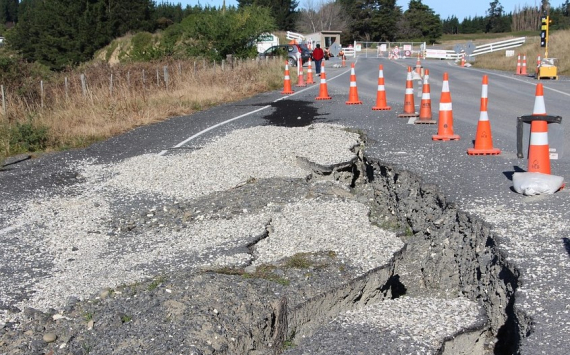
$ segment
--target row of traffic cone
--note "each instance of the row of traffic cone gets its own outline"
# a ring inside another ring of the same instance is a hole
[[[531,121],[531,134],[528,158],[529,163],[528,172],[536,172],[550,175],[550,157],[548,141],[548,127],[546,121]],[[482,81],[482,89],[480,105],[480,114],[478,122],[474,147],[467,150],[468,155],[499,155],[501,150],[493,147],[491,127],[488,115],[488,76],[484,75]],[[404,104],[404,114],[399,117],[419,117],[414,123],[423,124],[436,124],[432,117],[429,77],[429,70],[425,69],[422,91],[422,96],[419,114],[415,112],[411,71],[413,70],[408,66]],[[449,87],[449,76],[446,71],[443,76],[442,91],[439,106],[438,133],[432,136],[432,140],[441,141],[459,140],[460,136],[454,133],[452,103]],[[376,104],[371,110],[389,110],[392,108],[387,105],[383,72],[383,66],[379,64],[378,87]],[[534,116],[546,116],[542,84],[538,83],[536,88],[535,103],[533,111]],[[362,104],[358,97],[354,64],[351,64],[350,84],[348,105]],[[332,100],[328,93],[325,68],[323,63],[321,74],[320,90],[316,100]],[[290,83],[282,93],[291,92]],[[286,65],[285,77],[288,78],[288,66]],[[309,63],[309,74],[311,71],[311,64]],[[302,75],[302,68],[299,74]]]
[[[308,66],[307,75],[307,79],[305,82],[304,78],[303,67],[301,58],[299,58],[298,66],[299,68],[298,80],[297,87],[305,87],[310,84],[314,84],[312,69],[311,59],[309,59]],[[284,85],[284,89],[280,92],[283,94],[293,94],[295,90],[292,90],[292,86],[288,62],[286,62],[285,66]]]
[[[522,66],[521,63],[521,55],[519,54],[517,58],[517,66],[516,70],[515,75],[528,75],[527,71],[527,67],[526,54],[523,55]]]

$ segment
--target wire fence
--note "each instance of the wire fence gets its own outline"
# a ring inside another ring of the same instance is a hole
[[[44,80],[39,80],[36,85],[32,84],[25,87],[12,84],[0,84],[1,107],[0,112],[4,117],[11,119],[22,115],[22,108],[27,112],[40,109],[47,109],[68,101],[82,99],[95,100],[95,95],[107,98],[120,100],[126,94],[137,94],[143,96],[158,90],[175,90],[188,81],[195,81],[198,85],[205,75],[215,76],[221,73],[252,66],[258,66],[281,58],[271,58],[251,60],[236,59],[229,57],[225,60],[219,61],[208,61],[204,59],[188,61],[171,61],[160,63],[140,63],[129,65],[120,65],[114,66],[102,62],[90,66],[82,72],[63,73],[55,74]]]

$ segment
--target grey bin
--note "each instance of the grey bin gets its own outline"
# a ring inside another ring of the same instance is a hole
[[[523,158],[528,157],[528,151],[530,140],[530,122],[540,120],[547,121],[548,125],[548,141],[550,153],[550,159],[564,159],[565,142],[564,139],[564,128],[562,124],[562,117],[558,116],[540,115],[527,115],[523,116],[517,117],[517,158]]]

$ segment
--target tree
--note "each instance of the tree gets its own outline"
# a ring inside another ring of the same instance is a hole
[[[0,24],[4,25],[9,23],[13,23],[17,22],[18,16],[18,7],[19,3],[18,0],[0,0]]]
[[[171,26],[165,31],[165,35],[172,41],[181,42],[185,56],[204,57],[217,60],[225,59],[227,54],[231,54],[241,58],[249,57],[256,54],[257,50],[253,43],[262,33],[273,31],[275,27],[274,19],[270,16],[270,11],[267,7],[249,6],[237,9],[232,7],[223,12],[215,9],[206,9],[198,13],[194,13],[187,17],[179,24]]]
[[[494,33],[505,32],[510,31],[509,21],[505,21],[503,7],[498,0],[495,0],[490,3],[490,7],[487,11],[487,23],[485,28],[485,32],[490,32]]]
[[[401,8],[396,5],[396,0],[339,0],[343,8],[350,18],[348,36],[342,39],[343,42],[350,42],[354,40],[379,41],[393,41],[396,37],[396,24],[402,15]]]
[[[421,0],[410,0],[408,10],[406,10],[398,23],[398,28],[397,37],[400,39],[422,39],[427,41],[434,44],[437,38],[441,37],[442,31],[442,24],[438,15],[428,6],[423,4]]]
[[[154,27],[151,17],[154,6],[153,0],[52,0],[48,1],[40,0],[22,0],[19,9],[19,20],[14,29],[7,33],[9,45],[20,52],[25,60],[32,62],[37,61],[55,70],[60,70],[68,66],[72,66],[91,59],[95,51],[109,43],[113,39],[130,31],[148,30],[153,31]]]
[[[459,32],[459,21],[457,17],[453,15],[442,21],[442,27],[443,33],[450,34],[458,34]]]
[[[237,0],[238,4],[238,8],[243,8],[249,6],[253,6],[264,7],[269,9],[272,17],[274,18],[277,29],[285,31],[294,31],[299,13],[297,10],[299,4],[298,0]]]
[[[313,33],[324,30],[336,30],[343,31],[347,29],[347,24],[346,17],[340,4],[331,0],[326,1],[320,0],[315,6],[313,0],[307,0],[305,3],[305,8],[300,11],[299,18],[295,27],[298,31],[306,33]]]

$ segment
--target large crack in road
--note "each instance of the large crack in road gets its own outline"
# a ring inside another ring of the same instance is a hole
[[[519,340],[530,332],[530,319],[512,307],[519,274],[497,249],[494,235],[486,223],[459,210],[435,186],[423,183],[418,176],[366,158],[357,148],[345,163],[328,165],[302,158],[293,160],[309,172],[305,178],[250,178],[232,188],[182,201],[163,199],[160,206],[148,209],[135,205],[87,227],[94,238],[110,230],[100,248],[104,248],[103,269],[122,271],[121,257],[133,258],[148,249],[159,264],[150,268],[152,260],[138,260],[135,267],[151,271],[156,276],[109,286],[87,298],[67,297],[61,307],[42,309],[5,307],[14,318],[1,329],[0,352],[14,354],[154,353],[233,354],[321,354],[390,353],[475,354],[516,354]],[[193,240],[183,236],[199,235],[199,240],[223,240],[200,250],[192,248]],[[61,268],[75,264],[80,257],[62,259]],[[70,243],[64,255],[85,252]],[[224,236],[223,224],[241,232]],[[96,198],[97,209],[105,203]]]

